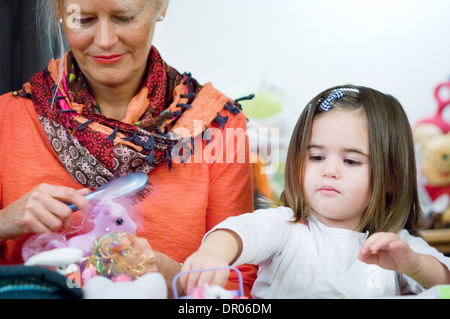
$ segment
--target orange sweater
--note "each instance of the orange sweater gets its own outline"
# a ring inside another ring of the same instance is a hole
[[[148,240],[153,249],[163,252],[177,261],[182,262],[197,249],[205,233],[227,217],[252,211],[253,207],[253,200],[251,176],[251,168],[248,158],[248,139],[243,147],[234,147],[235,161],[238,151],[246,156],[246,163],[209,163],[197,160],[201,153],[197,151],[191,159],[191,163],[180,164],[174,163],[170,173],[165,162],[148,175],[153,191],[151,195],[137,205],[139,225],[137,235]],[[4,208],[41,183],[69,186],[78,189],[82,188],[64,168],[53,149],[36,115],[32,101],[8,93],[0,97],[0,209]],[[0,246],[0,264],[15,264],[22,263],[21,250],[25,237],[17,240],[6,240]],[[246,118],[242,113],[235,115],[224,109],[220,114],[229,118],[222,131],[226,132],[226,128],[246,128]],[[246,294],[248,295],[256,275],[255,268],[243,267]],[[203,141],[203,151],[207,151],[208,146]],[[212,123],[209,128],[218,127],[218,123]],[[224,145],[227,137],[224,133]]]

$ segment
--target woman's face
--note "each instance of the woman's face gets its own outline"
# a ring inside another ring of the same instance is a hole
[[[154,12],[151,6],[151,1],[133,0],[60,0],[60,14],[62,18],[67,41],[88,83],[112,86],[117,86],[137,77],[142,78],[146,69],[147,60],[152,41],[156,20],[161,14]]]

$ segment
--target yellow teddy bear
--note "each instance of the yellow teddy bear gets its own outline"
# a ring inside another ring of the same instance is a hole
[[[414,139],[418,148],[419,186],[419,193],[421,193],[421,205],[425,215],[433,216],[436,223],[435,227],[441,227],[450,224],[450,133],[444,134],[437,126],[430,124],[422,124],[413,131]]]

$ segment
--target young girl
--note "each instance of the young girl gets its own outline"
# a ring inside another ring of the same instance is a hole
[[[421,212],[416,187],[416,170],[413,144],[409,122],[399,102],[393,97],[369,88],[348,85],[328,89],[312,99],[301,115],[293,134],[288,152],[285,175],[285,189],[281,197],[282,206],[230,218],[216,226],[205,238],[199,250],[185,261],[182,271],[210,268],[247,263],[259,265],[259,273],[252,290],[253,298],[366,298],[418,293],[434,285],[450,283],[450,260],[419,237],[414,237],[417,220]],[[224,285],[229,271],[220,270],[195,273],[182,277],[181,283],[188,294],[193,287],[205,284]]]

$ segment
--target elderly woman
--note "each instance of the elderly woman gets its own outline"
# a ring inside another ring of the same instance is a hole
[[[58,231],[66,225],[80,219],[81,212],[72,213],[67,203],[72,203],[81,208],[87,207],[88,202],[83,195],[116,177],[138,171],[148,173],[153,192],[134,207],[138,212],[138,237],[146,238],[158,257],[158,269],[169,282],[181,268],[180,264],[197,249],[205,233],[226,217],[251,211],[253,207],[251,173],[246,136],[240,138],[246,127],[246,118],[240,111],[239,103],[227,98],[210,84],[201,85],[188,74],[182,74],[166,64],[152,43],[156,22],[164,20],[169,0],[42,0],[37,3],[44,16],[50,17],[49,26],[58,33],[62,44],[64,33],[70,49],[59,59],[50,61],[49,65],[30,79],[21,90],[0,96],[0,264],[22,264],[21,251],[23,244],[31,235]],[[245,288],[248,293],[255,275],[253,266],[241,267],[244,276]],[[230,289],[238,281],[230,277]]]

